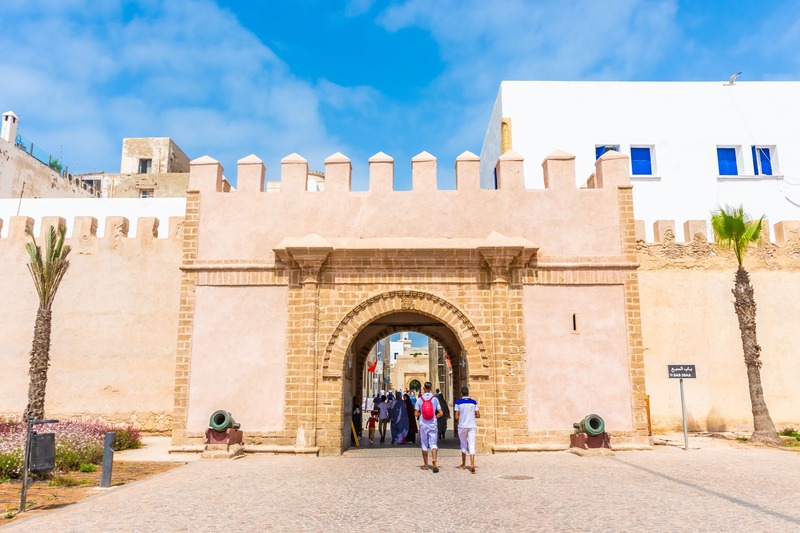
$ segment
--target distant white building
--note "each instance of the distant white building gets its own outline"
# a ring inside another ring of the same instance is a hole
[[[542,160],[557,148],[576,155],[576,173],[580,186],[593,173],[595,159],[607,150],[615,150],[630,156],[636,219],[644,220],[649,241],[654,220],[675,220],[678,227],[686,220],[708,220],[711,210],[723,204],[742,205],[753,215],[765,214],[771,222],[800,219],[800,82],[648,82],[514,82],[502,81],[481,152],[481,187],[494,188],[494,170],[498,157],[510,148],[524,157],[526,187],[543,189]]]

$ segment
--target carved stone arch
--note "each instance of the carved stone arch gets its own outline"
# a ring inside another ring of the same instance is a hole
[[[325,350],[323,362],[323,376],[329,378],[341,378],[344,370],[345,356],[347,349],[361,330],[376,319],[397,312],[414,312],[437,319],[452,331],[460,342],[467,360],[470,378],[489,378],[489,362],[485,345],[475,326],[459,308],[441,297],[421,291],[411,290],[389,291],[373,296],[354,307],[342,320],[331,334]]]

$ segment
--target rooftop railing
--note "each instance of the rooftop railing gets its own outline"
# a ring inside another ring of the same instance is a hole
[[[47,166],[74,185],[89,192],[93,196],[97,196],[97,192],[93,186],[70,174],[67,167],[64,167],[63,162],[58,158],[53,156],[34,144],[33,142],[17,133],[15,140],[15,146],[41,163]]]

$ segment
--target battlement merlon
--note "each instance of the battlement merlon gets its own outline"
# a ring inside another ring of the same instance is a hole
[[[597,171],[587,180],[588,189],[611,188],[630,184],[627,156],[610,150],[595,162]],[[545,190],[566,191],[575,190],[575,156],[557,149],[542,162]],[[190,162],[189,190],[203,192],[227,192],[222,165],[210,156],[203,156]],[[338,152],[325,159],[325,189],[322,193],[334,194],[352,191],[352,162],[345,155]],[[498,191],[525,191],[523,157],[510,149],[499,158],[496,165]],[[307,191],[308,161],[294,152],[281,160],[280,192],[293,194]],[[412,192],[438,192],[437,173],[437,158],[427,152],[422,152],[412,158]],[[252,154],[238,161],[237,193],[257,193],[265,191],[264,178],[265,168],[261,159]],[[369,159],[370,177],[369,192],[376,193],[394,192],[394,159],[380,151]],[[466,150],[455,160],[456,190],[479,190],[480,157]]]
[[[112,243],[122,238],[137,242],[144,243],[158,240],[182,242],[182,230],[184,222],[184,217],[169,217],[168,234],[166,239],[158,239],[160,223],[159,219],[155,217],[141,217],[136,220],[136,237],[129,237],[130,222],[128,218],[120,216],[109,216],[105,218],[105,230],[102,236],[98,237],[98,219],[91,216],[75,216],[73,222],[71,234],[66,240],[67,243],[76,244],[80,243],[84,244],[95,241]],[[12,216],[9,221],[7,238],[0,239],[0,243],[7,242],[15,245],[19,243],[26,243],[30,241],[30,228],[34,228],[34,218],[25,216]],[[36,236],[37,240],[43,240],[50,227],[70,229],[64,217],[42,217]],[[0,218],[0,231],[3,227],[3,220]]]
[[[445,240],[444,248],[458,247],[468,242],[482,242],[491,232],[536,243],[544,258],[600,258],[624,261],[622,249],[624,231],[633,231],[620,225],[631,217],[631,189],[627,156],[610,153],[596,161],[592,187],[577,187],[575,175],[575,156],[559,151],[549,155],[543,162],[547,188],[525,189],[523,157],[510,150],[497,160],[497,189],[480,189],[478,156],[466,151],[455,160],[456,190],[439,189],[437,183],[437,159],[425,151],[411,160],[412,190],[395,191],[394,159],[381,152],[369,158],[369,190],[352,191],[352,160],[338,152],[325,159],[325,187],[322,191],[308,190],[308,161],[296,153],[282,159],[280,189],[264,191],[264,163],[252,154],[238,161],[238,189],[227,194],[222,186],[223,166],[206,156],[191,162],[189,204],[197,213],[186,213],[198,221],[197,262],[207,262],[235,259],[243,263],[254,261],[271,266],[283,238],[300,239],[314,233],[331,242],[373,243],[385,238],[396,244],[409,241],[432,243]]]
[[[770,241],[770,222],[765,219],[762,225],[762,241],[777,244],[784,244],[791,240],[800,240],[800,221],[782,221],[775,223],[772,227],[774,234],[774,241]],[[686,220],[683,225],[683,243],[691,243],[696,241],[709,242],[713,240],[713,234],[709,232],[710,224],[709,220]],[[676,222],[672,220],[656,220],[653,224],[653,232],[654,238],[653,242],[647,244],[656,244],[670,242],[678,242],[678,236],[676,232]],[[645,231],[646,223],[642,220],[635,220],[636,242],[646,242]]]

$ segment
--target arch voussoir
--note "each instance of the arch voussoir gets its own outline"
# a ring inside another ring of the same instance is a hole
[[[484,344],[475,326],[457,306],[442,298],[426,292],[413,290],[386,291],[371,297],[355,305],[335,328],[329,336],[323,359],[323,375],[329,377],[341,377],[344,370],[345,354],[352,341],[365,326],[382,316],[397,312],[416,312],[436,318],[448,327],[456,335],[467,358],[470,375],[477,377],[488,377],[488,358]],[[415,328],[400,327],[398,331],[404,331]],[[387,336],[381,331],[381,338]],[[426,331],[426,335],[435,336]]]

